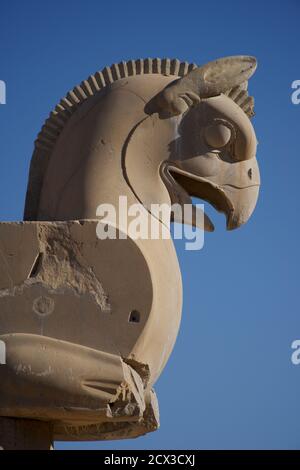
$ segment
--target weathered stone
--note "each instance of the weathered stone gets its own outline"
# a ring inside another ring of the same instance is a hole
[[[143,222],[156,223],[161,231],[170,232],[171,219],[213,231],[213,224],[207,216],[199,223],[197,208],[193,205],[190,218],[174,217],[169,210],[167,221],[153,210],[153,204],[184,207],[195,196],[208,201],[226,216],[228,229],[234,229],[248,220],[256,204],[260,182],[256,154],[256,137],[249,118],[253,113],[253,98],[247,95],[247,82],[256,68],[256,61],[252,57],[238,56],[214,61],[202,67],[175,60],[146,59],[115,64],[90,77],[68,93],[53,110],[38,136],[31,164],[25,211],[25,223],[0,223],[0,339],[6,348],[6,364],[0,366],[0,416],[16,420],[26,419],[47,421],[56,440],[84,440],[132,438],[157,429],[159,425],[158,403],[152,387],[164,368],[173,349],[180,325],[182,302],[181,274],[171,237],[134,238],[127,227],[133,215],[123,214],[119,206],[120,197],[126,198],[126,205],[141,204]],[[97,220],[99,204],[110,204],[116,209],[116,219]],[[99,239],[99,231],[114,227],[116,238]]]
[[[51,423],[41,421],[25,419],[0,418],[0,450],[52,450],[52,445],[53,431]]]

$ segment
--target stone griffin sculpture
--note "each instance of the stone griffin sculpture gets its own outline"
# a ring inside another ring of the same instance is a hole
[[[31,165],[25,210],[24,223],[0,223],[0,339],[6,347],[6,364],[0,366],[0,416],[51,423],[52,437],[57,440],[92,440],[133,438],[155,430],[159,427],[158,405],[153,386],[168,361],[179,330],[182,305],[182,287],[180,271],[172,239],[97,238],[97,208],[102,202],[118,206],[119,195],[127,196],[128,204],[141,203],[150,218],[156,217],[151,211],[151,204],[190,204],[192,196],[203,199],[225,214],[229,231],[247,222],[256,204],[260,182],[256,154],[257,140],[249,118],[253,115],[253,99],[247,92],[248,80],[256,69],[256,59],[248,56],[235,56],[217,60],[200,67],[176,60],[149,59],[121,62],[91,76],[67,94],[50,114],[37,138]],[[213,231],[213,223],[205,215],[204,230]],[[118,225],[117,232],[125,231]],[[194,215],[190,224],[196,224]]]

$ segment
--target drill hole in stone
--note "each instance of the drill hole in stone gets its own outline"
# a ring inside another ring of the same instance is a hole
[[[139,323],[140,321],[140,312],[136,310],[132,310],[130,313],[129,318],[129,322],[132,323]]]

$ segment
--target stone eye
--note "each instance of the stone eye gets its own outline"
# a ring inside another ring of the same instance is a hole
[[[216,124],[208,126],[207,126],[204,131],[204,136],[207,144],[211,147],[215,149],[218,149],[223,147],[228,144],[231,138],[231,132],[230,128],[222,124]]]

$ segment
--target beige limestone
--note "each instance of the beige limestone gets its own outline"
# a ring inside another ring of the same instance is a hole
[[[119,196],[126,196],[128,204],[141,203],[150,221],[156,219],[151,204],[190,203],[192,195],[204,199],[226,215],[227,229],[234,229],[247,221],[253,212],[258,196],[260,180],[256,156],[256,135],[249,119],[253,114],[253,98],[247,95],[247,82],[256,68],[256,60],[246,55],[217,60],[201,67],[174,60],[150,59],[122,62],[93,75],[69,92],[50,115],[37,139],[31,165],[24,217],[25,223],[0,223],[0,340],[6,342],[7,364],[0,366],[0,417],[48,422],[56,440],[89,440],[131,438],[156,430],[159,425],[158,405],[153,386],[164,368],[173,349],[180,325],[182,302],[181,275],[172,239],[99,239],[96,234],[98,204],[109,203],[118,208]],[[213,231],[213,222],[205,215],[203,229]],[[196,225],[196,210],[193,206],[194,214],[189,223]],[[124,232],[124,227],[117,224],[117,234]]]

